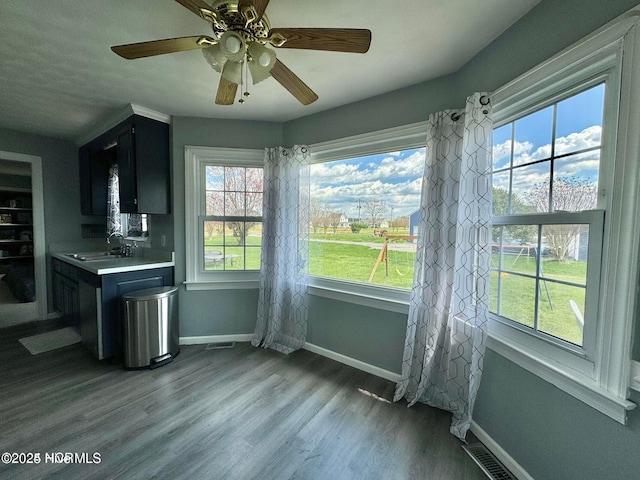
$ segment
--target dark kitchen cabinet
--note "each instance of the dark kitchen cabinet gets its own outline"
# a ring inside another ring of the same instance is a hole
[[[81,203],[83,214],[106,215],[108,171],[111,165],[117,161],[118,167],[120,194],[120,208],[122,213],[170,214],[169,124],[138,115],[134,115],[80,148]]]
[[[80,148],[80,173],[81,181],[80,185],[81,203],[81,213],[84,215],[100,215],[105,216],[107,212],[107,197],[108,173],[110,166],[117,161],[116,150],[114,146],[105,150],[93,151],[87,146]]]
[[[78,329],[83,344],[99,359],[122,357],[122,347],[123,323],[121,299],[122,295],[149,288],[173,285],[174,275],[172,266],[144,270],[98,275],[52,257],[52,291],[54,308],[65,320],[67,324]]]
[[[79,298],[78,269],[70,266],[56,259],[52,259],[52,293],[54,310],[58,312],[68,325],[76,328],[80,328],[79,307]]]

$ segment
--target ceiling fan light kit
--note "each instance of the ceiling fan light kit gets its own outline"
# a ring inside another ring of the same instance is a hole
[[[283,28],[271,29],[265,12],[270,0],[215,0],[211,6],[203,0],[175,0],[182,5],[211,24],[213,36],[200,35],[115,46],[111,49],[125,59],[135,59],[201,48],[206,60],[214,70],[221,73],[215,104],[230,105],[234,103],[238,85],[243,84],[243,64],[248,70],[255,85],[271,76],[304,105],[312,104],[318,97],[310,88],[278,59],[274,50],[266,46],[268,44],[276,48],[288,48],[357,53],[367,53],[371,40],[371,31],[364,29],[319,28]],[[244,97],[249,97],[249,91],[240,96],[239,103],[244,103]]]

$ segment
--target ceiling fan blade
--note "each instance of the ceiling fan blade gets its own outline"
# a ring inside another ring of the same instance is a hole
[[[272,77],[288,90],[298,101],[304,105],[309,105],[318,99],[318,95],[314,92],[299,78],[280,61],[276,60],[271,72]]]
[[[219,105],[232,105],[234,102],[237,90],[238,85],[235,83],[229,81],[221,76],[219,85],[216,96],[215,103]]]
[[[367,53],[371,42],[371,31],[366,29],[319,28],[275,28],[270,30],[271,43],[276,47],[285,48],[321,50],[356,53]],[[280,45],[278,43],[278,37],[285,39],[287,40]]]
[[[135,59],[178,52],[209,47],[217,42],[212,37],[202,36],[196,36],[167,39],[130,44],[111,47],[112,51],[126,59]]]
[[[253,6],[256,12],[256,17],[255,21],[259,21],[262,17],[269,3],[269,0],[240,0],[238,4],[238,9],[241,13],[245,8]]]
[[[202,0],[175,0],[179,3],[200,17],[209,20],[209,19],[201,14],[201,10],[203,9],[210,12],[211,6],[206,3]]]

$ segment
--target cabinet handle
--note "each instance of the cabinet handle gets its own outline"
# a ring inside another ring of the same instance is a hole
[[[136,205],[137,205],[137,198],[134,198],[133,200],[133,204]]]

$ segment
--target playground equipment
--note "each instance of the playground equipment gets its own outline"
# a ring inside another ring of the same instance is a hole
[[[380,263],[385,262],[385,276],[389,276],[388,253],[388,248],[389,240],[403,240],[412,241],[417,239],[417,236],[411,235],[389,235],[385,232],[380,236],[383,236],[385,240],[376,261],[369,277],[368,282],[371,282]],[[402,276],[408,272],[402,273],[400,272],[397,266],[397,256],[396,258],[396,270],[399,275]]]

